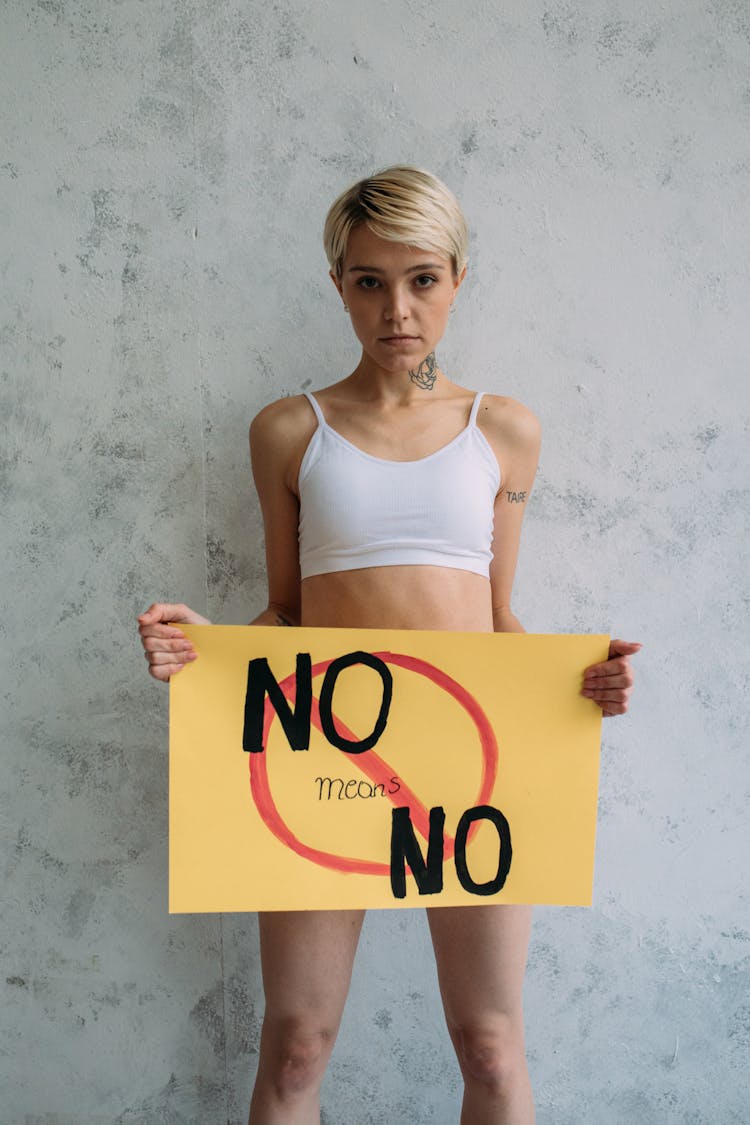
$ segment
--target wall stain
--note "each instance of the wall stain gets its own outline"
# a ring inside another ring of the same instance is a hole
[[[190,1012],[190,1019],[210,1041],[216,1054],[223,1056],[226,1042],[224,1022],[224,983],[220,981],[199,999]]]
[[[223,1087],[217,1082],[201,1077],[182,1079],[172,1073],[165,1085],[127,1108],[113,1120],[113,1125],[195,1125],[222,1120],[225,1103]]]
[[[694,442],[698,448],[705,452],[717,441],[721,433],[721,429],[719,425],[715,423],[711,423],[705,425],[693,433]]]
[[[465,134],[461,142],[461,151],[463,155],[467,156],[471,155],[478,150],[479,146],[476,128],[473,128]]]
[[[374,1014],[372,1022],[379,1028],[384,1031],[387,1031],[390,1027],[393,1021],[393,1017],[390,1011],[386,1009],[380,1009]]]
[[[248,978],[255,975],[258,969],[249,963],[242,970],[231,974],[226,983],[225,995],[226,1017],[229,1030],[227,1057],[232,1060],[257,1055],[262,1021],[251,997],[247,982]]]
[[[81,937],[88,921],[96,898],[95,892],[89,888],[79,888],[71,897],[62,917],[69,937],[76,939]]]
[[[581,37],[581,31],[577,9],[569,5],[559,4],[546,10],[541,19],[541,25],[547,37],[570,46],[577,44]]]

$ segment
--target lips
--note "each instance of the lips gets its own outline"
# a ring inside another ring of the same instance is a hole
[[[405,343],[419,340],[419,336],[399,335],[392,336],[381,338],[381,342],[392,343]]]

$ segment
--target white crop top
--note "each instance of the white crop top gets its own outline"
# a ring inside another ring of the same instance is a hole
[[[302,578],[324,573],[391,565],[433,565],[471,571],[488,577],[489,571],[495,498],[500,484],[500,471],[494,452],[475,422],[482,392],[475,396],[467,426],[454,439],[427,457],[411,461],[387,461],[364,452],[329,426],[314,395],[305,392],[319,422],[301,461],[299,476],[300,513],[299,526],[299,553]]]

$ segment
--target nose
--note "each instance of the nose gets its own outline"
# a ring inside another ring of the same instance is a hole
[[[407,320],[410,314],[409,294],[407,289],[402,286],[394,286],[388,291],[384,309],[384,315],[386,320],[398,323]]]

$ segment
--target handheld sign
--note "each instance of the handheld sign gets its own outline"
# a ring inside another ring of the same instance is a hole
[[[589,905],[592,892],[601,716],[599,707],[579,695],[584,667],[607,658],[608,637],[379,630],[181,625],[200,657],[170,682],[170,912],[188,912],[472,905],[491,902]]]

